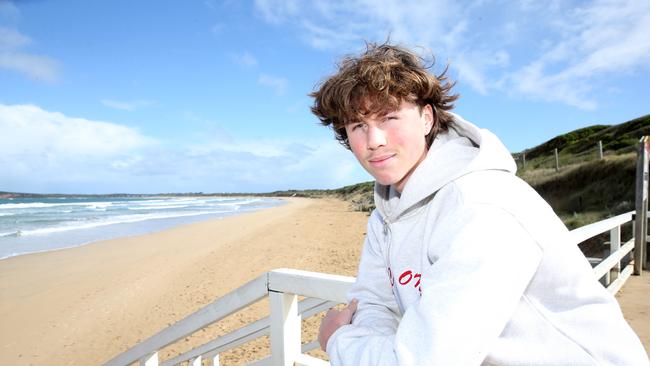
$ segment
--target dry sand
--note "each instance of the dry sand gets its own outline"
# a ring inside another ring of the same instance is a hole
[[[355,275],[367,219],[367,214],[349,211],[346,203],[336,200],[291,199],[289,204],[243,215],[187,225],[151,234],[96,243],[72,249],[21,256],[0,261],[0,365],[99,365],[151,335],[270,269],[285,267],[347,275]],[[266,303],[262,302],[161,351],[161,358],[165,359],[236,327],[255,320],[269,311]],[[648,299],[626,287],[623,298],[631,310],[624,309],[626,316],[643,340],[648,350],[650,329]],[[267,352],[268,339],[263,339],[222,355],[222,364],[231,365],[263,357]],[[313,340],[319,319],[313,319],[304,326],[303,338]]]

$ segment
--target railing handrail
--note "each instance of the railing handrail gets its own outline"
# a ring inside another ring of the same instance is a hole
[[[606,258],[603,259],[597,266],[593,268],[594,274],[597,279],[601,278],[607,274],[618,262],[634,248],[634,239],[631,239],[622,246],[616,252],[612,253]]]
[[[346,302],[346,296],[350,285],[354,283],[356,277],[329,274],[292,269],[282,268],[268,272],[268,291],[292,293],[304,296],[318,298],[339,303]]]
[[[170,344],[195,332],[267,296],[269,291],[278,292],[289,292],[313,298],[325,300],[316,304],[312,301],[303,300],[299,307],[300,313],[304,313],[308,317],[333,306],[338,303],[345,302],[345,297],[349,287],[355,279],[351,277],[298,270],[294,269],[276,269],[263,274],[253,280],[218,299],[167,328],[164,329],[128,350],[107,362],[106,366],[128,365],[156,352]],[[188,352],[173,359],[176,364],[213,351],[223,345],[219,340],[246,327],[247,329],[238,336],[243,337],[255,333],[261,336],[268,334],[269,320],[261,319],[256,322],[222,336],[210,342],[215,347],[207,347],[198,352]],[[231,339],[231,344],[237,343],[237,339]]]
[[[127,365],[142,359],[175,342],[265,297],[271,293],[287,293],[303,296],[307,298],[298,303],[298,313],[306,318],[340,303],[346,302],[346,295],[355,278],[351,277],[283,268],[270,271],[236,289],[169,327],[161,331],[106,363],[107,366]],[[271,319],[266,317],[222,336],[162,363],[163,366],[173,365],[192,360],[202,356],[211,356],[259,337],[269,334]],[[620,236],[620,226],[632,220],[632,211],[569,231],[570,242],[576,245],[599,234],[617,229]],[[619,249],[613,252],[594,269],[594,275],[600,279],[619,263],[621,259],[633,249],[634,241],[631,239]],[[613,292],[617,291],[631,273],[631,268],[626,268],[617,280],[611,283]],[[308,345],[303,345],[302,352],[314,347],[313,342]],[[271,360],[265,359],[258,361],[264,364]]]
[[[574,229],[569,232],[571,241],[576,244],[579,244],[595,236],[631,221],[635,211],[630,211],[625,213],[606,219],[593,223]]]
[[[166,328],[121,354],[112,359],[105,364],[107,366],[117,366],[128,365],[141,359],[141,358],[154,353],[168,345],[237,311],[265,297],[268,292],[267,278],[266,274],[260,276],[193,313],[185,318]]]
[[[166,361],[160,364],[163,366],[175,365],[195,358],[201,356],[205,356],[209,357],[212,353],[219,353],[259,337],[264,336],[269,334],[270,322],[270,317],[267,316],[252,323],[217,338],[191,350]],[[304,319],[335,306],[338,302],[317,299],[315,298],[307,298],[298,303],[299,312]]]

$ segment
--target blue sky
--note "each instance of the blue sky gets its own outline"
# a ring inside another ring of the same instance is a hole
[[[349,1],[144,1],[94,1],[0,0],[0,191],[79,193],[234,192],[261,192],[286,189],[333,188],[371,179],[310,113],[311,99],[307,96],[322,79],[335,71],[335,62],[344,55],[361,51],[365,40],[383,42],[389,35],[392,41],[436,56],[438,72],[447,64],[461,96],[455,111],[474,123],[495,132],[513,153],[574,129],[595,124],[617,124],[649,113],[650,75],[650,0],[586,1],[442,1],[353,0]]]

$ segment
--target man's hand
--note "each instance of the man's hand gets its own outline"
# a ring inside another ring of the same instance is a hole
[[[322,321],[319,329],[318,340],[324,352],[326,350],[327,342],[332,334],[340,327],[351,323],[352,317],[357,308],[358,300],[354,299],[345,308],[340,311],[334,309],[330,309],[325,316]]]

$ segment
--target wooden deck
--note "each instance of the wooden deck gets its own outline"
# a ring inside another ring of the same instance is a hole
[[[625,317],[640,338],[647,352],[650,353],[650,270],[644,270],[642,276],[630,276],[625,284],[617,294],[616,297],[619,302]]]

